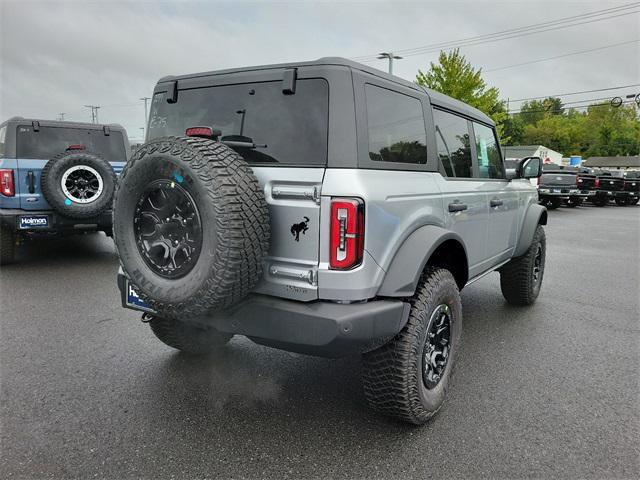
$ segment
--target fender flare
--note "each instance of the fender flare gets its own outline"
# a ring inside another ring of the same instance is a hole
[[[426,264],[438,247],[448,240],[454,240],[459,243],[464,252],[467,269],[466,273],[468,278],[468,264],[465,244],[461,237],[456,233],[435,225],[426,225],[417,229],[408,236],[399,248],[388,267],[382,284],[378,292],[379,296],[400,297],[409,297],[414,294],[420,277]],[[466,283],[466,278],[462,284]]]
[[[518,257],[524,254],[532,243],[534,234],[538,224],[545,225],[547,224],[547,211],[546,207],[534,203],[530,205],[525,214],[515,251],[512,256],[514,257]]]

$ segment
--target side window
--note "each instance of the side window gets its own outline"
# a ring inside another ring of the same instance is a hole
[[[5,153],[5,145],[6,133],[7,127],[5,126],[0,128],[0,157],[3,157]]]
[[[482,124],[474,122],[473,124],[474,128],[476,148],[478,160],[479,178],[492,178],[499,179],[504,178],[504,172],[501,155],[498,142],[495,133],[493,129]]]
[[[438,157],[447,177],[454,177],[469,178],[473,177],[472,160],[470,146],[470,138],[468,124],[466,119],[450,113],[434,109],[433,112],[434,118]]]
[[[427,163],[426,134],[422,103],[418,99],[382,88],[367,84],[365,87],[367,110],[369,146],[369,160],[376,161],[398,163],[423,164]]]

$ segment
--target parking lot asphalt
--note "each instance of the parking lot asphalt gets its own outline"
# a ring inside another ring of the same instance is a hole
[[[121,309],[115,279],[117,261],[111,240],[101,234],[28,242],[18,263],[1,270],[0,414],[1,424],[0,478],[8,478],[404,478],[571,478],[638,478],[640,474],[640,321],[639,316],[640,206],[564,209],[549,212],[547,266],[540,299],[532,308],[508,307],[500,294],[498,274],[492,274],[463,290],[463,343],[448,401],[439,415],[424,427],[409,426],[372,414],[365,405],[359,379],[359,358],[333,360],[302,356],[263,347],[237,337],[216,355],[197,358],[180,354],[159,342],[135,312]]]

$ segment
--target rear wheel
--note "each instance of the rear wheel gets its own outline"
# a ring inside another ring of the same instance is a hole
[[[370,406],[376,411],[413,424],[423,424],[437,413],[443,405],[450,383],[453,366],[460,340],[462,316],[462,310],[458,287],[451,273],[445,269],[430,267],[423,274],[411,302],[411,307],[407,324],[389,343],[363,356],[363,383],[365,396]]]
[[[604,207],[608,202],[607,198],[597,197],[593,200],[594,205],[600,207]]]
[[[530,246],[524,255],[513,259],[500,269],[500,278],[501,290],[508,303],[522,306],[532,304],[537,298],[542,283],[545,266],[546,250],[546,238],[544,230],[542,226],[538,224],[532,242]]]
[[[200,355],[210,353],[229,342],[233,335],[220,332],[213,328],[198,324],[157,317],[150,317],[148,320],[152,331],[159,340],[171,347],[186,353]]]
[[[628,203],[629,205],[633,205],[637,204],[640,199],[640,197],[634,197],[636,198],[631,198]]]
[[[13,262],[15,258],[16,244],[17,237],[15,231],[9,229],[0,225],[0,265],[5,265]]]
[[[615,198],[615,201],[616,205],[621,206],[625,206],[629,204],[628,199],[624,198]]]

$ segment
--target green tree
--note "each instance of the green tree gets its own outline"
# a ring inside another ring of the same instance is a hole
[[[430,68],[426,73],[420,70],[416,77],[416,83],[445,94],[462,101],[480,110],[492,118],[497,123],[498,133],[502,136],[504,129],[503,123],[508,117],[504,102],[499,100],[499,90],[495,87],[488,87],[482,76],[482,70],[474,68],[459,51],[459,48],[447,53],[443,51],[439,53],[438,64],[430,63]]]

